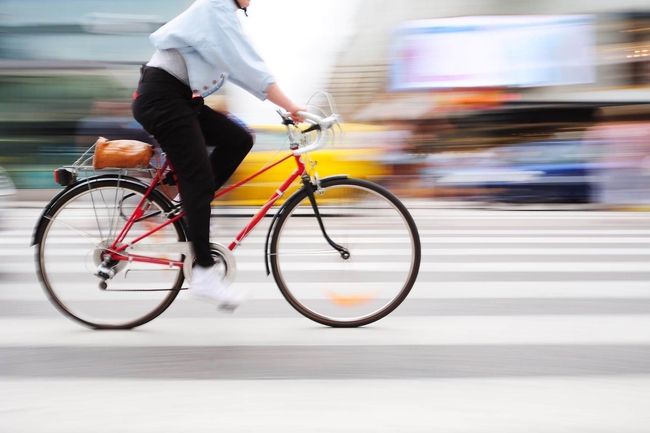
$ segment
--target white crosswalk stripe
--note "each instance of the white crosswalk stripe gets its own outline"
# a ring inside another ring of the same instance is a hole
[[[120,419],[105,416],[97,431],[208,431],[211,410],[217,411],[225,431],[304,431],[307,424],[309,431],[558,431],[642,431],[638,427],[650,424],[645,404],[650,386],[650,216],[642,213],[590,212],[516,212],[430,209],[416,205],[413,211],[420,230],[423,256],[420,277],[406,301],[390,316],[363,329],[329,329],[316,324],[294,312],[265,271],[263,251],[267,221],[236,252],[239,286],[250,292],[250,301],[231,317],[182,294],[164,315],[133,332],[92,332],[64,318],[47,300],[36,278],[33,249],[28,246],[39,208],[21,208],[4,220],[0,234],[0,386],[11,390],[13,398],[0,409],[0,424],[12,427],[6,431],[36,431],[44,415],[54,427],[41,431],[75,431],[74,420],[60,410],[70,405],[89,416],[101,417],[107,407],[121,414]],[[386,276],[400,270],[408,250],[380,238],[391,232],[366,226],[358,235],[369,261],[356,264],[366,272],[379,275],[375,288],[391,285]],[[227,239],[245,222],[240,218],[216,218],[221,235]],[[307,256],[293,271],[328,271],[337,269]],[[60,238],[70,255],[85,255],[89,247],[76,240]],[[93,302],[80,281],[69,282],[81,302]],[[319,232],[295,230],[295,243],[318,239]],[[325,301],[317,283],[306,281],[304,287],[313,299]],[[401,430],[390,427],[390,412],[401,416]],[[60,271],[88,274],[61,260]],[[146,416],[152,420],[145,426],[122,428]],[[114,299],[144,300],[147,295],[128,294]],[[353,288],[353,282],[333,282],[333,289]],[[91,401],[78,396],[96,392],[102,395]]]
[[[516,316],[484,317],[392,317],[384,319],[391,332],[370,334],[359,329],[313,335],[304,331],[303,319],[238,319],[234,317],[217,325],[220,332],[215,334],[214,329],[201,326],[204,319],[161,319],[148,326],[153,334],[135,332],[122,335],[115,333],[83,333],[70,340],[69,334],[75,331],[75,324],[62,321],[55,323],[51,320],[0,319],[0,347],[34,347],[47,340],[47,347],[101,347],[112,346],[131,347],[192,346],[196,347],[279,346],[387,346],[504,345],[635,345],[650,345],[650,315],[594,316],[553,316],[520,317]],[[21,328],[25,333],[18,334],[13,330]],[[436,332],[420,332],[423,328]]]

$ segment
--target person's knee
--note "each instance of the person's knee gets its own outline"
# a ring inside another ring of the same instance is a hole
[[[248,154],[254,145],[256,140],[255,134],[252,132],[247,132],[245,136],[244,137],[242,146],[245,150],[247,155]]]
[[[229,152],[231,156],[231,162],[237,161],[239,164],[249,154],[255,142],[255,136],[251,133],[245,132],[238,137],[236,142],[232,143],[236,145],[231,147]]]

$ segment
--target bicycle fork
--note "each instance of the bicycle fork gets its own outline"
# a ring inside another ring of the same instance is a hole
[[[320,183],[317,177],[314,184],[312,183],[310,177],[306,174],[302,174],[302,181],[306,191],[312,208],[319,225],[321,231],[327,243],[340,253],[342,259],[347,260],[350,258],[349,250],[339,245],[332,240],[327,233],[317,204],[315,199],[314,190],[315,188],[317,192],[320,188]]]

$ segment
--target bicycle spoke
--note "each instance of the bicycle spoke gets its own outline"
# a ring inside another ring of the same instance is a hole
[[[44,218],[50,221],[60,225],[80,235],[97,247],[101,248],[100,244],[101,240],[97,241],[89,234],[63,221],[53,218],[49,216],[45,216]]]
[[[91,189],[90,188],[90,182],[88,185],[88,192],[90,195],[90,199],[92,202],[93,210],[95,214],[95,221],[97,221],[97,229],[99,232],[99,237],[103,239],[104,239],[104,236],[102,232],[102,228],[100,223],[99,222],[99,215],[97,215],[97,208],[95,204],[95,197],[94,197]]]
[[[111,214],[109,218],[109,240],[113,240],[117,234],[117,222],[120,220],[117,216],[118,191],[120,191],[120,178],[118,178],[118,187],[115,194],[113,206],[111,208]],[[103,191],[101,191],[101,192],[103,196]],[[122,191],[122,196],[124,194]]]

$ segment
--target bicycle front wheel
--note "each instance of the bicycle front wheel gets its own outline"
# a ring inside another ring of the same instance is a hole
[[[315,191],[314,197],[323,227],[320,224],[306,190],[301,190],[287,203],[278,219],[271,238],[270,249],[270,262],[273,276],[286,300],[299,312],[311,320],[331,327],[358,327],[374,322],[386,316],[401,304],[415,283],[419,270],[421,254],[420,240],[414,220],[404,205],[392,194],[381,186],[360,179],[338,178],[322,180],[320,191]]]
[[[135,180],[127,178],[91,178],[66,192],[42,215],[36,234],[36,261],[38,275],[50,299],[64,314],[89,327],[100,329],[128,329],[144,324],[161,314],[173,301],[181,288],[184,279],[182,268],[137,262],[116,261],[108,265],[116,275],[106,282],[106,287],[101,286],[102,279],[95,275],[103,259],[103,251],[112,244],[123,228],[146,192],[146,186]],[[133,239],[148,232],[166,221],[165,214],[170,211],[170,202],[154,191],[145,202],[145,213],[128,232],[128,239]],[[185,240],[185,232],[181,222],[176,222],[144,238],[139,244],[173,243]],[[182,254],[144,253],[140,255],[174,260],[183,260]]]

